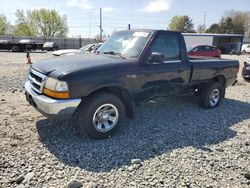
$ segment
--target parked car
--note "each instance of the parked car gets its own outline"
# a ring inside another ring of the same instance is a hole
[[[244,66],[242,70],[242,75],[245,80],[250,80],[250,57],[248,58],[247,59],[244,63]]]
[[[49,59],[32,64],[29,70],[29,80],[25,83],[26,97],[27,101],[39,111],[43,114],[49,117],[65,117],[73,115],[77,123],[76,127],[80,133],[87,133],[90,137],[99,139],[108,137],[116,131],[121,123],[125,115],[131,118],[134,116],[133,109],[133,105],[158,97],[181,96],[195,93],[199,97],[201,106],[207,109],[211,109],[217,107],[225,95],[226,87],[236,84],[237,75],[239,66],[239,62],[235,60],[214,59],[204,60],[189,60],[184,39],[182,33],[162,30],[127,30],[114,33],[98,50],[96,54],[80,54]]]
[[[197,46],[190,50],[188,53],[189,56],[198,56],[213,57],[221,58],[221,53],[220,49],[216,48],[218,47],[207,45],[199,45],[201,46]]]
[[[242,48],[241,53],[243,54],[250,53],[250,44],[244,44],[243,46],[242,44]]]
[[[56,42],[45,42],[43,46],[43,50],[52,51],[58,50],[59,48]]]
[[[72,55],[76,53],[91,53],[95,48],[95,46],[99,45],[97,44],[87,44],[89,45],[85,45],[79,49],[65,49],[54,51],[52,54],[56,56],[67,55]]]
[[[67,55],[73,55],[79,53],[91,54],[96,52],[98,48],[102,45],[102,43],[98,43],[96,44],[89,44],[84,46],[79,49],[79,52],[75,52],[64,54]]]

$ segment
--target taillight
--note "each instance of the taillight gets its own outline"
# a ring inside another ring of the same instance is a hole
[[[237,73],[239,73],[240,69],[240,68],[239,64],[237,68]]]

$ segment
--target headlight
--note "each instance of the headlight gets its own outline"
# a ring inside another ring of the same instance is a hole
[[[47,95],[48,96],[55,98],[61,99],[65,99],[69,98],[69,90],[67,82],[56,80],[58,79],[51,78],[49,77],[46,81],[44,86],[43,93]]]
[[[68,90],[68,86],[66,82],[57,80],[57,79],[52,78],[48,78],[45,83],[44,87],[53,91],[63,92],[67,92]]]

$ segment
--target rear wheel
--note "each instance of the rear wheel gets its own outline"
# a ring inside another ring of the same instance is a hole
[[[203,87],[203,88],[200,95],[200,103],[203,108],[207,109],[211,109],[217,107],[220,103],[223,97],[224,97],[225,91],[225,87],[224,87],[218,82],[212,82]]]
[[[20,47],[16,45],[13,45],[11,49],[13,53],[14,52],[19,52],[20,51]]]
[[[102,92],[103,93],[98,93],[93,95],[88,98],[86,102],[81,103],[77,112],[76,111],[77,125],[77,129],[81,134],[85,133],[92,138],[99,139],[104,139],[114,134],[120,125],[123,118],[125,114],[125,109],[123,104],[119,97],[110,93],[106,93]]]

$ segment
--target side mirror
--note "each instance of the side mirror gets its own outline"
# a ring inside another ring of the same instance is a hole
[[[149,59],[151,63],[164,63],[165,59],[164,55],[161,53],[157,52],[153,52],[150,57]]]

